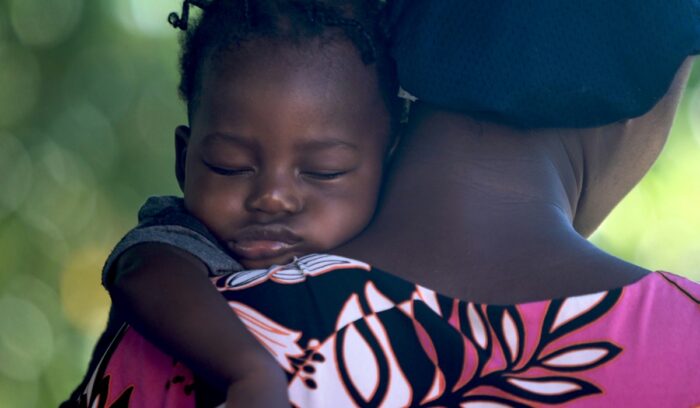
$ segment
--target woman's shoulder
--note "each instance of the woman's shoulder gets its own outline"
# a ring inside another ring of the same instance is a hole
[[[692,280],[686,277],[678,275],[673,273],[661,271],[658,271],[654,274],[661,278],[660,282],[663,284],[670,285],[670,287],[675,288],[675,296],[686,297],[690,302],[700,306],[700,282]]]

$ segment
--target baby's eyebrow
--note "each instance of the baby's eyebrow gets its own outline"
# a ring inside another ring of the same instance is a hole
[[[359,150],[357,146],[350,142],[344,140],[336,139],[325,139],[321,140],[311,140],[303,142],[298,145],[298,148],[306,150],[323,150],[336,148],[340,148],[349,149],[354,151]]]
[[[232,143],[236,144],[240,146],[252,149],[254,146],[254,142],[247,138],[234,134],[218,132],[214,132],[206,135],[203,138],[202,144],[206,145],[217,142]]]

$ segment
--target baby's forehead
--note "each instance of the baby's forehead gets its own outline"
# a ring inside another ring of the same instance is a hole
[[[263,148],[272,141],[272,148],[278,151],[287,151],[293,153],[321,153],[326,152],[362,153],[365,139],[351,133],[330,135],[326,134],[297,134],[292,137],[287,137],[282,141],[283,135],[244,133],[212,132],[201,136],[203,146],[215,148],[228,146],[253,151]]]
[[[281,126],[300,129],[307,129],[318,134],[346,134],[348,138],[363,139],[369,134],[381,133],[388,127],[390,120],[378,83],[377,75],[372,66],[364,65],[351,43],[298,45],[261,39],[211,57],[204,70],[197,110],[194,115],[193,126],[201,125],[198,121],[215,128],[234,123],[238,126],[255,126],[277,132],[282,132]]]
[[[285,77],[284,72],[308,75],[319,81],[329,78],[345,82],[356,80],[366,82],[374,86],[376,92],[380,94],[376,64],[364,64],[359,53],[354,45],[342,37],[333,40],[313,37],[302,41],[284,38],[259,38],[211,51],[204,62],[202,72],[203,79],[221,79],[225,77],[229,79],[235,76],[247,76],[274,71],[277,76]]]
[[[397,111],[394,97],[398,88],[395,77],[394,66],[389,57],[386,38],[378,28],[381,2],[352,1],[294,2],[272,0],[266,1],[246,2],[246,8],[237,7],[238,2],[212,2],[195,25],[187,32],[182,50],[180,91],[188,105],[188,115],[191,121],[198,106],[200,94],[211,90],[204,87],[204,82],[210,82],[211,77],[220,76],[221,72],[236,72],[231,68],[246,65],[251,67],[286,64],[295,67],[305,66],[309,76],[324,77],[341,72],[351,73],[348,78],[363,72],[373,80],[363,81],[371,84],[372,97],[379,96],[385,100],[386,107],[393,115]],[[366,97],[363,93],[367,88],[348,86],[345,92],[344,100]],[[353,84],[353,80],[343,79],[343,83]],[[250,61],[252,55],[256,55],[254,61]],[[260,55],[265,52],[267,60]]]

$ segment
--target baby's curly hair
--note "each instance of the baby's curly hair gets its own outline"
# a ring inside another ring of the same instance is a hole
[[[358,50],[363,62],[367,65],[375,64],[380,90],[392,119],[392,124],[398,122],[402,114],[403,104],[397,96],[399,87],[394,64],[389,55],[387,39],[381,23],[383,2],[379,0],[326,0],[320,1],[298,0],[185,0],[181,17],[173,12],[168,18],[172,25],[185,31],[180,62],[181,78],[179,89],[191,115],[197,100],[203,67],[206,60],[222,52],[235,51],[242,43],[257,39],[268,39],[286,41],[296,44],[312,39],[319,38],[330,42],[334,41],[349,40]],[[203,8],[203,14],[190,26],[189,21],[189,4]]]

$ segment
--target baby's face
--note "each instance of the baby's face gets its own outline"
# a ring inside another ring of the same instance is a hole
[[[375,70],[362,64],[357,52],[350,44],[340,43],[322,46],[295,46],[258,40],[220,58],[211,59],[204,71],[197,105],[191,120],[191,129],[181,126],[177,131],[179,157],[184,157],[184,195],[187,209],[207,226],[247,268],[262,268],[291,261],[293,257],[334,248],[359,233],[370,220],[376,204],[383,164],[389,141],[389,116],[379,90]]]

